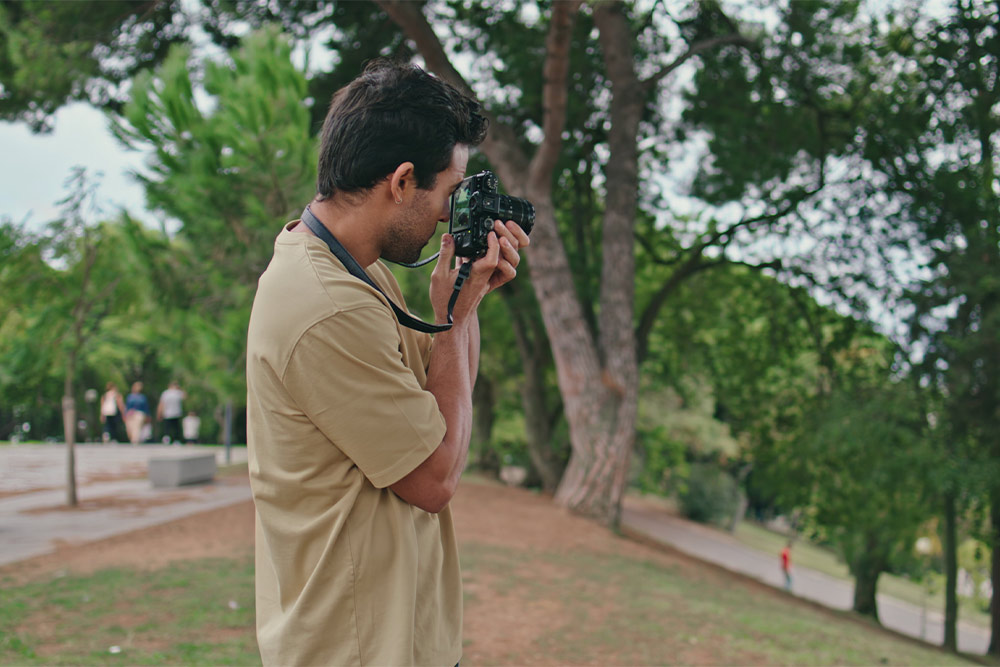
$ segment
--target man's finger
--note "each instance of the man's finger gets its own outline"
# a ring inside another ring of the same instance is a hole
[[[519,224],[513,221],[507,221],[507,223],[503,226],[516,241],[515,246],[519,248],[528,246],[530,243],[529,235],[521,228]]]
[[[515,269],[519,264],[520,260],[520,256],[516,247],[505,237],[500,240],[501,252],[502,253],[501,262],[505,261],[511,264]]]
[[[450,270],[452,265],[455,251],[454,239],[451,234],[444,233],[441,238],[440,254],[435,269],[441,267],[446,271]]]
[[[505,260],[501,260],[496,269],[491,277],[490,284],[491,290],[509,282],[516,277],[516,268]]]

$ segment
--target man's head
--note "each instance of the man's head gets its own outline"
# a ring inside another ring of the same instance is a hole
[[[413,162],[416,187],[425,190],[433,188],[437,175],[452,164],[453,150],[456,145],[476,146],[485,138],[489,121],[479,113],[479,103],[446,82],[430,75],[414,65],[378,59],[369,63],[361,75],[334,95],[323,126],[319,160],[317,199],[326,200],[339,193],[359,193],[369,190],[405,162]]]

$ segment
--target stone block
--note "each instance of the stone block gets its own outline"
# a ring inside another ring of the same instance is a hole
[[[150,458],[148,464],[148,474],[153,486],[157,488],[174,487],[211,481],[214,477],[216,470],[216,457],[212,452],[203,454],[187,454]]]

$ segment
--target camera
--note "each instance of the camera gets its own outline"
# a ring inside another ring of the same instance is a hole
[[[484,171],[464,179],[456,192],[451,196],[449,230],[454,238],[456,256],[479,258],[487,252],[487,236],[493,229],[494,220],[514,221],[529,235],[534,222],[534,206],[525,199],[498,194],[498,180],[492,172]]]

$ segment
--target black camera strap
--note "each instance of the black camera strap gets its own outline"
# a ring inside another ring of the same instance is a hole
[[[460,268],[448,306],[447,316],[448,324],[444,325],[436,325],[427,323],[414,317],[394,303],[376,283],[372,280],[361,266],[336,238],[315,216],[307,206],[303,212],[301,218],[302,222],[318,237],[325,242],[331,251],[350,273],[375,289],[385,297],[394,312],[399,323],[408,328],[427,333],[434,333],[443,332],[451,329],[453,324],[452,313],[460,291],[471,269],[471,262],[464,263]]]

